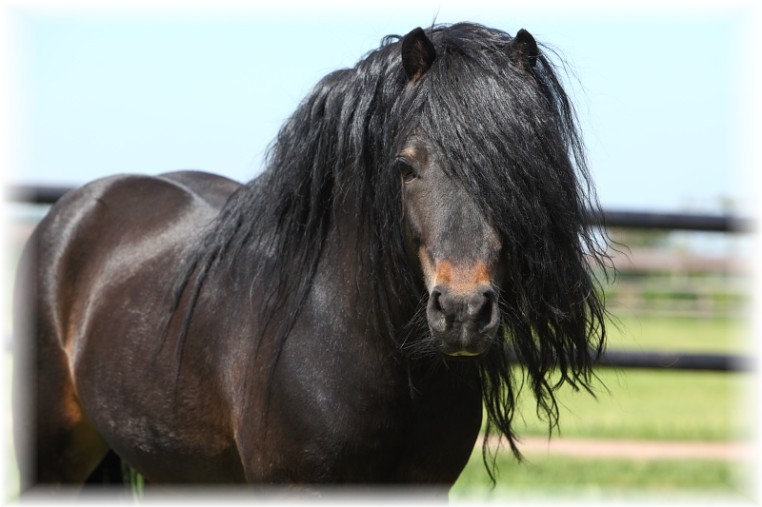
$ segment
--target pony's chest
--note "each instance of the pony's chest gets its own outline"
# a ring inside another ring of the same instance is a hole
[[[356,483],[453,483],[468,460],[481,424],[481,396],[477,384],[468,380],[425,387],[425,392],[412,396],[407,370],[375,371],[372,381],[349,366],[333,374],[309,375],[304,371],[274,386],[264,433],[257,431],[257,443],[243,460],[249,464],[249,478],[257,482]],[[366,375],[372,367],[366,364],[362,369]]]

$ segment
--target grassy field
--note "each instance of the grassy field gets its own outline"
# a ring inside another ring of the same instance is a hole
[[[754,374],[610,369],[600,371],[595,398],[586,393],[562,389],[557,395],[561,408],[560,437],[567,438],[626,439],[725,442],[750,440],[755,416],[748,394],[754,383]],[[744,478],[748,471],[748,464],[730,461],[706,459],[675,459],[663,460],[578,458],[565,456],[528,455],[525,462],[519,463],[506,451],[498,456],[499,479],[492,490],[482,462],[480,450],[476,450],[451,494],[454,501],[537,499],[544,500],[571,499],[624,500],[668,493],[684,499],[693,495],[706,500],[708,496],[726,500],[748,489]],[[612,332],[609,349],[660,350],[743,353],[747,347],[743,323],[727,319],[623,318]],[[547,422],[536,417],[533,401],[528,393],[522,393],[521,415],[514,423],[520,436],[548,436]]]
[[[600,369],[594,387],[595,395],[563,388],[558,393],[561,416],[561,436],[566,437],[721,441],[748,436],[751,426],[750,414],[744,410],[746,395],[752,387],[753,375],[746,373],[698,372],[669,370]],[[620,322],[619,329],[612,330],[609,348],[613,350],[629,349],[644,350],[677,350],[687,352],[707,352],[744,353],[743,325],[736,321],[721,319],[702,320],[698,319],[630,318]],[[533,399],[529,393],[523,391],[521,399],[522,412],[516,426],[522,435],[547,435],[547,422],[536,417]]]
[[[624,349],[633,350],[675,350],[687,352],[718,353],[741,353],[749,349],[750,345],[748,326],[744,319],[724,317],[712,318],[666,317],[644,317],[622,316],[612,320],[607,328],[609,332],[609,348],[619,350]]]
[[[647,497],[659,498],[662,502],[669,497],[685,501],[692,497],[700,497],[705,503],[708,496],[726,500],[744,496],[743,471],[728,462],[715,460],[641,460],[619,459],[588,459],[559,456],[534,456],[519,464],[507,455],[501,456],[498,463],[500,475],[494,489],[484,480],[480,453],[475,452],[458,482],[449,496],[452,502],[538,500],[584,501],[593,499],[600,501],[632,501]]]
[[[752,380],[750,374],[669,371],[657,372],[642,370],[614,371],[608,370],[600,373],[600,387],[596,399],[587,393],[562,390],[559,394],[561,421],[560,436],[591,438],[723,441],[747,437],[751,429],[750,414],[744,412],[744,392],[748,391]],[[520,434],[530,436],[547,435],[547,423],[536,416],[529,393],[522,393],[522,414],[515,424]]]

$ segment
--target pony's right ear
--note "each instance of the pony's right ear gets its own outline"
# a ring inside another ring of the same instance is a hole
[[[422,28],[418,27],[413,30],[403,37],[401,47],[402,65],[409,80],[414,82],[421,78],[433,63],[436,57],[436,52],[432,43],[427,37]]]

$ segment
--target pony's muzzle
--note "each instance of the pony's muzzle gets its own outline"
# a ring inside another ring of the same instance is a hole
[[[493,340],[499,326],[500,318],[496,291],[489,285],[481,284],[470,291],[453,291],[446,285],[437,285],[431,290],[427,307],[427,319],[432,336],[439,341],[442,352],[452,356],[477,356],[486,352]]]

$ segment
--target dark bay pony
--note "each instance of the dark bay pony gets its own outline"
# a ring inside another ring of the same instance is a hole
[[[561,384],[589,388],[594,358],[604,345],[604,311],[593,269],[605,259],[599,239],[585,225],[586,212],[597,209],[572,108],[551,63],[526,30],[514,35],[466,23],[414,30],[404,37],[390,37],[353,68],[337,71],[321,80],[280,131],[268,155],[268,170],[246,185],[198,171],[152,176],[120,175],[95,181],[64,196],[36,228],[23,256],[18,283],[15,411],[22,486],[81,483],[117,455],[152,483],[453,484],[465,466],[480,431],[484,406],[487,433],[502,436],[518,456],[517,439],[510,427],[519,388],[527,385],[553,426],[559,417],[553,391]],[[489,445],[484,448],[488,473],[494,472]]]

